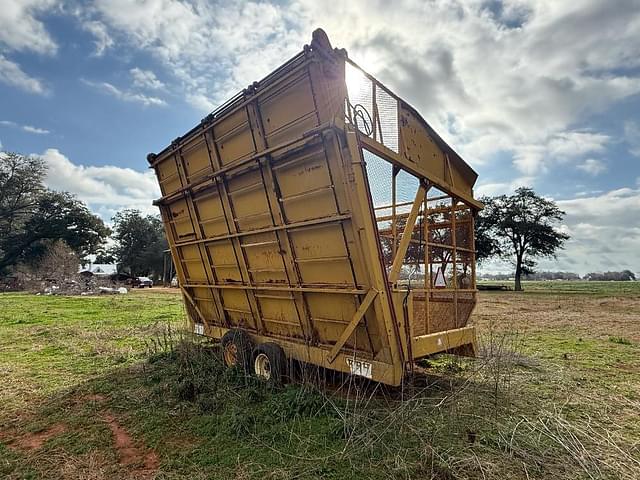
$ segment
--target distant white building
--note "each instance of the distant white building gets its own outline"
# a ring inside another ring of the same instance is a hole
[[[89,264],[88,268],[80,268],[80,273],[85,274],[85,275],[90,273],[96,276],[108,277],[113,274],[117,273],[117,264]]]

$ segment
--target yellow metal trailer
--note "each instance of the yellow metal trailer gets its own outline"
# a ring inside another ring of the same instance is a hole
[[[474,233],[474,215],[482,206],[472,196],[477,174],[447,145],[415,110],[349,59],[345,50],[333,49],[324,31],[315,30],[311,45],[265,78],[243,90],[158,154],[147,156],[160,184],[162,195],[155,203],[159,206],[184,299],[195,333],[223,340],[225,362],[239,364],[265,378],[280,378],[287,358],[361,376],[397,386],[414,360],[443,351],[474,355],[475,329],[467,324],[476,302]]]

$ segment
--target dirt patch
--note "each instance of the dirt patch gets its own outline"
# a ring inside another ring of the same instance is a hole
[[[37,450],[41,448],[46,441],[65,432],[67,428],[65,424],[57,423],[39,432],[25,434],[13,441],[9,443],[9,447],[16,448],[23,450]]]
[[[512,292],[488,293],[483,292],[478,297],[479,301],[471,321],[480,327],[481,332],[493,329],[506,329],[526,333],[557,331],[563,329],[571,329],[590,338],[605,340],[612,336],[619,336],[640,343],[640,298],[630,297],[591,298],[586,296],[575,297],[564,295],[519,295]]]
[[[150,476],[157,471],[159,463],[159,459],[155,451],[146,448],[136,444],[128,432],[119,423],[114,415],[108,412],[103,415],[103,420],[107,423],[113,435],[115,447],[118,453],[120,466],[133,467],[134,473],[146,476]]]

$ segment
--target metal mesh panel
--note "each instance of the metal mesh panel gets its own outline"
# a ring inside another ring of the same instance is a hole
[[[397,153],[399,152],[398,141],[398,104],[397,100],[384,90],[379,87],[376,90],[375,100],[377,111],[378,123],[377,134],[375,139],[390,149]]]
[[[364,158],[366,165],[366,170],[372,196],[374,207],[389,206],[392,202],[392,164],[389,162],[366,150],[363,150]]]
[[[345,81],[347,86],[348,102],[348,120],[355,124],[360,132],[370,137],[395,152],[399,153],[398,128],[398,100],[393,96],[379,83],[373,80],[357,67],[347,62],[345,69]]]
[[[345,78],[349,103],[352,109],[360,107],[366,112],[365,118],[360,118],[358,122],[359,129],[363,132],[373,128],[373,83],[366,76],[363,71],[347,63],[345,70]],[[363,122],[368,124],[368,126],[363,125]]]

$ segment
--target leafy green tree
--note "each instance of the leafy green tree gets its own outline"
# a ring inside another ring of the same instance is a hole
[[[42,159],[3,152],[0,156],[0,273],[19,263],[35,263],[44,255],[50,245],[56,241],[62,240],[75,252],[81,261],[91,254],[95,253],[110,232],[101,219],[90,212],[86,205],[67,192],[57,192],[47,189],[44,184],[44,177],[47,168]]]
[[[476,260],[480,262],[493,256],[500,254],[500,245],[498,241],[494,236],[493,228],[494,226],[493,219],[488,214],[492,199],[486,196],[479,199],[488,209],[481,212],[476,216],[474,224],[475,228],[475,238]]]
[[[151,276],[158,278],[162,273],[163,269],[164,251],[168,248],[161,220],[158,216],[149,215],[143,216],[139,210],[126,209],[117,213],[113,218],[114,240],[116,245],[109,251],[117,261],[119,271],[126,272],[133,276]]]
[[[569,236],[557,229],[556,225],[561,222],[565,214],[553,201],[542,198],[529,188],[521,187],[511,196],[504,195],[484,200],[485,208],[479,215],[480,221],[481,235],[486,237],[490,243],[485,256],[498,255],[511,261],[515,267],[515,290],[522,291],[521,279],[523,274],[533,273],[537,257],[555,257],[557,251],[562,248]]]

